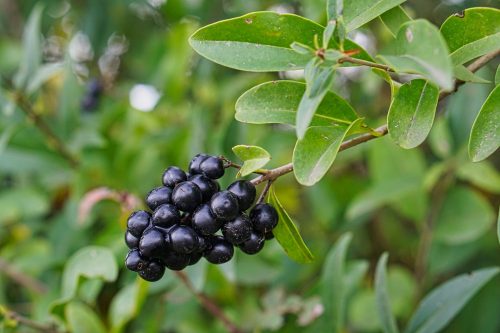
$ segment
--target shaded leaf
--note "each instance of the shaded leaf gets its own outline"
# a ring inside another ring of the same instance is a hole
[[[33,93],[40,88],[43,84],[54,76],[61,72],[64,68],[63,63],[48,63],[50,64],[45,64],[39,67],[30,80],[27,87],[27,93]]]
[[[288,256],[292,259],[300,263],[309,263],[313,261],[314,257],[301,237],[296,226],[277,198],[273,188],[270,188],[269,203],[277,210],[279,218],[279,222],[275,229],[272,230],[275,237]]]
[[[500,83],[500,65],[498,65],[495,76],[495,85],[499,85]]]
[[[120,290],[113,299],[110,306],[109,315],[110,323],[112,328],[111,332],[115,333],[122,332],[126,324],[137,315],[147,294],[149,284],[145,281],[138,278],[134,284],[129,284]]]
[[[425,139],[431,130],[437,106],[439,91],[437,87],[422,79],[416,79],[404,84],[397,92],[392,102],[387,116],[389,133],[392,139],[400,146],[407,149],[413,148],[421,144]]]
[[[438,29],[426,20],[420,19],[407,22],[402,25],[399,30],[395,40],[389,46],[384,55],[380,55],[380,59],[398,72],[404,72],[420,74],[439,85],[443,89],[447,91],[453,89],[453,69],[451,61],[448,54],[448,49],[446,44]]]
[[[256,146],[243,145],[239,145],[232,148],[232,149],[236,156],[244,162],[241,168],[238,173],[239,175],[244,176],[248,175],[266,165],[270,161],[271,157],[269,153],[264,149],[260,147]]]
[[[497,85],[485,101],[474,122],[472,127],[469,139],[468,150],[470,158],[475,162],[483,160],[495,152],[500,147],[500,85]]]
[[[500,245],[500,208],[499,206],[499,210],[497,218],[497,237]]]
[[[335,20],[340,16],[341,16],[344,8],[344,0],[327,0],[327,17],[328,21]]]
[[[65,315],[69,328],[72,333],[103,333],[107,332],[103,324],[96,313],[87,305],[81,302],[74,302],[70,302],[70,303],[66,305],[65,310]]]
[[[461,64],[492,51],[496,50],[500,44],[500,10],[493,8],[469,8],[460,13],[451,16],[441,25],[441,32],[449,47],[453,64]]]
[[[387,264],[388,254],[384,253],[380,258],[377,264],[375,274],[375,284],[376,302],[378,313],[383,330],[386,333],[395,333],[399,332],[396,323],[390,304],[389,299],[389,294],[387,288],[387,273],[386,268]]]
[[[420,303],[409,324],[404,333],[436,333],[445,327],[480,289],[500,271],[498,267],[492,267],[479,270],[456,277],[442,284],[429,293]]]
[[[496,168],[488,161],[483,161],[479,163],[467,162],[460,163],[456,172],[458,178],[469,182],[480,188],[493,193],[500,194],[500,174]]]
[[[26,218],[27,219],[38,217],[46,213],[50,208],[50,203],[48,198],[40,191],[33,188],[28,188],[18,187],[0,192],[0,225],[2,225],[6,222],[18,219]]]
[[[380,15],[380,18],[383,23],[388,29],[395,38],[401,25],[407,22],[412,20],[411,18],[401,6],[397,6],[393,8]]]
[[[406,0],[358,0],[356,1],[348,1],[344,2],[343,15],[347,32],[351,31],[378,17],[379,16],[390,9],[399,5]]]
[[[489,83],[491,82],[487,80],[482,78],[474,73],[468,70],[465,66],[461,65],[458,65],[454,67],[454,76],[458,79],[465,82],[482,83]]]

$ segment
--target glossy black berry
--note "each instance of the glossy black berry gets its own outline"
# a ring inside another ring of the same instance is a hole
[[[241,214],[233,220],[225,223],[222,228],[222,232],[225,239],[234,245],[237,245],[249,239],[252,232],[252,228],[250,220],[246,214]]]
[[[142,255],[147,257],[154,258],[161,258],[168,250],[168,246],[164,233],[157,229],[158,228],[153,227],[145,231],[139,242],[139,249]]]
[[[190,255],[185,254],[181,254],[171,251],[169,251],[165,256],[161,258],[162,263],[169,269],[178,271],[183,269],[189,264],[191,257]]]
[[[190,266],[196,264],[200,260],[203,255],[203,252],[195,252],[189,255],[189,261],[188,265]]]
[[[270,240],[274,238],[274,235],[272,231],[267,231],[264,236],[265,236],[265,240]]]
[[[177,184],[186,181],[187,177],[186,173],[181,169],[175,166],[170,166],[172,167],[167,168],[164,173],[162,179],[162,181],[164,185],[172,188]]]
[[[194,229],[198,232],[203,235],[210,235],[215,233],[223,226],[223,221],[216,218],[212,212],[208,204],[203,204],[196,210],[192,218],[191,224]]]
[[[216,264],[221,264],[230,261],[234,254],[234,250],[233,245],[220,236],[216,236],[211,239],[209,247],[205,250],[204,255],[205,259],[211,263]]]
[[[196,154],[189,164],[188,170],[191,175],[199,174],[203,173],[202,172],[200,168],[200,165],[205,159],[209,157],[209,155],[205,154]]]
[[[209,178],[213,179],[217,179],[222,177],[224,174],[224,166],[222,160],[214,156],[210,156],[203,160],[200,165],[200,169],[203,174]]]
[[[128,248],[131,249],[137,248],[139,244],[139,238],[134,236],[130,231],[126,231],[125,236],[125,242]]]
[[[149,262],[149,261],[142,257],[140,253],[137,249],[134,249],[129,251],[126,257],[125,262],[126,267],[130,270],[136,272],[141,270],[146,267]]]
[[[258,253],[263,247],[265,242],[265,236],[259,232],[253,231],[248,239],[240,244],[239,243],[239,248],[245,253],[250,255]]]
[[[218,191],[219,187],[216,181],[205,176],[200,174],[190,176],[188,180],[194,183],[200,188],[202,195],[202,201],[205,202],[211,199],[212,196]]]
[[[271,205],[262,203],[263,204],[258,204],[251,210],[250,214],[250,218],[254,229],[261,232],[261,233],[265,233],[275,228],[278,222],[278,215],[275,209]]]
[[[139,276],[141,276],[144,280],[152,282],[160,280],[163,276],[165,271],[165,267],[159,262],[155,261],[151,261],[145,268],[139,271]]]
[[[129,217],[127,221],[127,228],[130,233],[136,237],[141,237],[141,236],[143,232],[150,224],[150,217],[151,217],[149,213],[141,210],[142,211],[137,211],[132,213]]]
[[[152,216],[152,224],[163,228],[167,228],[179,223],[180,223],[181,218],[179,210],[174,205],[170,204],[163,204],[158,207],[154,212]]]
[[[215,217],[223,221],[230,221],[234,219],[238,216],[239,212],[238,200],[235,195],[228,191],[222,191],[213,195],[213,196],[210,202],[210,207]]]
[[[192,212],[201,204],[202,200],[202,194],[200,188],[194,183],[189,181],[185,181],[176,185],[173,191],[172,196],[172,201],[179,210],[186,212]]]
[[[175,252],[182,254],[188,254],[197,251],[199,248],[198,236],[192,228],[188,226],[176,226],[170,230],[168,235],[170,242],[171,249]]]
[[[146,197],[146,203],[151,210],[154,210],[159,206],[163,204],[171,203],[172,189],[168,187],[164,186],[160,187],[157,187],[150,191]]]
[[[254,185],[250,182],[246,180],[239,180],[232,183],[227,189],[229,191],[235,195],[238,199],[239,207],[240,211],[244,211],[251,207],[255,200],[256,194],[256,189]]]

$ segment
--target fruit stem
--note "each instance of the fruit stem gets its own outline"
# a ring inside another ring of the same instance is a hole
[[[265,186],[265,187],[261,193],[257,201],[257,204],[259,204],[263,202],[266,196],[269,191],[274,180],[268,180]]]

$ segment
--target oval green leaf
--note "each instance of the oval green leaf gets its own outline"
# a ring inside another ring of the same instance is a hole
[[[453,278],[439,286],[429,293],[420,303],[416,311],[410,321],[405,333],[434,333],[438,332],[445,327],[480,289],[500,271],[499,267],[492,267],[479,270]]]
[[[245,92],[236,102],[236,113],[235,118],[241,122],[256,124],[275,123],[280,123],[294,125],[297,111],[302,96],[306,90],[306,84],[294,81],[283,80],[267,82],[256,86]],[[351,106],[342,98],[332,92],[327,92],[314,114],[310,123],[311,126],[331,126],[337,124],[349,124],[359,118]]]
[[[308,186],[314,185],[317,182],[324,176],[331,166],[335,159],[341,144],[344,140],[346,136],[357,129],[362,122],[361,118],[348,125],[326,126],[314,126],[309,128],[302,140],[298,140],[294,148],[293,157],[294,173],[296,178],[300,184]]]
[[[448,45],[451,53],[451,59],[455,65],[461,64],[499,48],[500,42],[500,10],[493,8],[469,8],[460,13],[455,14],[449,17],[442,25],[440,30]]]
[[[380,56],[381,60],[398,72],[416,73],[421,75],[437,84],[444,90],[449,91],[453,89],[453,70],[452,63],[449,57],[447,45],[437,28],[427,21],[422,19],[407,22],[402,25],[399,30],[395,40],[388,47],[385,54]]]
[[[68,324],[69,331],[75,333],[103,333],[107,332],[103,324],[96,313],[87,305],[81,302],[75,302],[70,303],[66,305],[65,310],[65,314],[66,320]]]
[[[488,97],[478,114],[473,124],[469,140],[468,150],[470,158],[475,162],[483,160],[495,152],[500,147],[500,85],[497,85]]]
[[[398,333],[399,331],[397,327],[394,315],[393,315],[389,300],[389,294],[387,288],[387,273],[386,269],[388,257],[388,253],[383,253],[378,262],[376,267],[375,278],[375,289],[377,310],[384,333]]]
[[[400,146],[407,149],[413,148],[421,144],[430,132],[433,123],[438,101],[439,91],[437,87],[425,80],[421,79],[417,79],[409,82],[400,87],[392,102],[387,116],[389,133],[392,139]]]
[[[300,235],[297,228],[288,214],[279,201],[272,187],[270,188],[269,203],[275,208],[278,213],[279,219],[278,225],[273,229],[273,233],[278,242],[290,258],[299,263],[309,263],[313,261],[314,257]]]
[[[261,168],[269,162],[271,158],[270,154],[264,149],[260,147],[256,146],[244,145],[238,145],[232,148],[232,149],[236,156],[244,162],[241,168],[238,173],[239,175],[244,176],[248,175]]]
[[[394,37],[396,37],[400,26],[406,22],[411,21],[412,19],[401,6],[397,6],[384,13],[380,16],[380,19],[383,23],[388,29]]]
[[[375,1],[371,0],[359,0],[355,1],[344,1],[343,16],[347,32],[351,31],[369,22],[384,13],[406,1],[407,0],[379,0]]]
[[[457,79],[465,82],[482,83],[490,83],[490,81],[486,80],[467,69],[465,66],[461,65],[456,65],[454,68],[454,74]]]

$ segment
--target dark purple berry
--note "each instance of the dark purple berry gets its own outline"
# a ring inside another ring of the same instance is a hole
[[[154,210],[159,206],[163,204],[171,203],[172,189],[168,187],[164,186],[160,187],[158,187],[154,189],[149,192],[146,198],[146,203],[151,210]]]
[[[222,228],[222,232],[225,239],[234,245],[237,245],[249,239],[252,232],[252,228],[250,220],[246,214],[241,214],[232,221],[225,223]]]
[[[233,256],[234,252],[233,245],[220,236],[216,236],[211,239],[209,247],[204,251],[204,255],[205,259],[211,263],[216,264],[221,264],[230,261]]]
[[[145,231],[139,242],[139,249],[142,255],[146,257],[155,258],[160,258],[165,255],[168,250],[168,246],[164,233],[157,229],[158,228],[153,227]]]
[[[197,185],[200,189],[202,194],[202,201],[205,202],[211,199],[212,196],[218,191],[219,187],[216,181],[209,178],[203,175],[199,174],[198,174],[190,177],[189,176],[189,181],[191,181]]]
[[[214,156],[208,156],[200,165],[200,169],[204,175],[208,177],[208,178],[215,179],[221,178],[224,174],[224,167],[223,163],[221,159]]]
[[[172,251],[169,251],[165,256],[161,258],[162,263],[168,268],[172,270],[176,270],[176,271],[184,269],[189,263],[191,258],[190,255],[177,253]]]
[[[181,169],[175,166],[171,166],[165,170],[162,180],[164,185],[172,188],[179,183],[186,181],[187,177],[185,172]]]
[[[271,205],[262,203],[257,205],[250,211],[250,218],[254,229],[263,233],[270,231],[275,228],[278,222],[278,215],[275,209]]]
[[[239,247],[244,253],[252,255],[258,253],[263,247],[265,242],[265,238],[263,234],[259,233],[260,232],[253,231],[248,239],[239,245]]]
[[[125,236],[125,242],[129,249],[133,249],[138,247],[139,242],[139,238],[134,236],[130,231],[126,231]]]
[[[132,213],[129,217],[127,221],[127,227],[129,232],[136,237],[141,237],[141,236],[143,232],[150,224],[150,217],[151,217],[149,213],[141,210],[142,211],[137,211]]]
[[[200,164],[207,158],[210,156],[206,154],[197,154],[197,155],[193,157],[193,158],[189,164],[188,170],[190,174],[194,175],[197,174],[201,174],[202,172],[200,168]]]
[[[239,207],[240,211],[244,211],[251,207],[255,200],[256,194],[256,189],[254,185],[250,182],[246,180],[239,180],[232,183],[227,189],[229,191],[235,195],[238,199]]]
[[[264,236],[265,236],[266,241],[267,240],[270,240],[274,238],[274,235],[272,231],[267,231]]]
[[[129,251],[126,257],[125,262],[126,267],[130,270],[136,272],[141,270],[146,267],[149,262],[149,261],[142,257],[140,253],[137,249],[134,249]]]
[[[87,87],[87,94],[94,97],[98,97],[102,94],[103,90],[103,85],[101,81],[95,78],[92,78],[88,83],[86,89]]]
[[[203,204],[196,210],[193,216],[191,224],[194,229],[203,235],[210,235],[215,233],[222,227],[223,223],[222,221],[217,219],[212,212],[208,204]]]
[[[192,212],[201,204],[202,200],[202,194],[200,188],[194,183],[189,181],[185,181],[176,185],[173,191],[172,196],[172,200],[176,207],[180,210],[186,212]]]
[[[156,261],[151,261],[145,268],[139,271],[139,276],[145,280],[151,282],[157,281],[161,279],[163,276],[165,271],[165,267],[160,263]]]
[[[163,228],[167,228],[179,223],[180,223],[181,217],[178,209],[174,205],[170,204],[163,204],[158,207],[154,212],[152,216],[152,224]]]
[[[199,245],[198,236],[194,230],[190,227],[186,226],[176,226],[170,230],[168,235],[170,242],[171,249],[175,252],[182,254],[188,254],[196,251],[199,249]]]
[[[195,252],[189,255],[189,261],[188,265],[190,266],[195,264],[200,260],[203,255],[203,252]]]
[[[238,200],[231,192],[227,191],[222,191],[213,195],[213,196],[210,202],[210,207],[215,217],[223,221],[229,221],[234,219],[238,216],[239,212]]]

